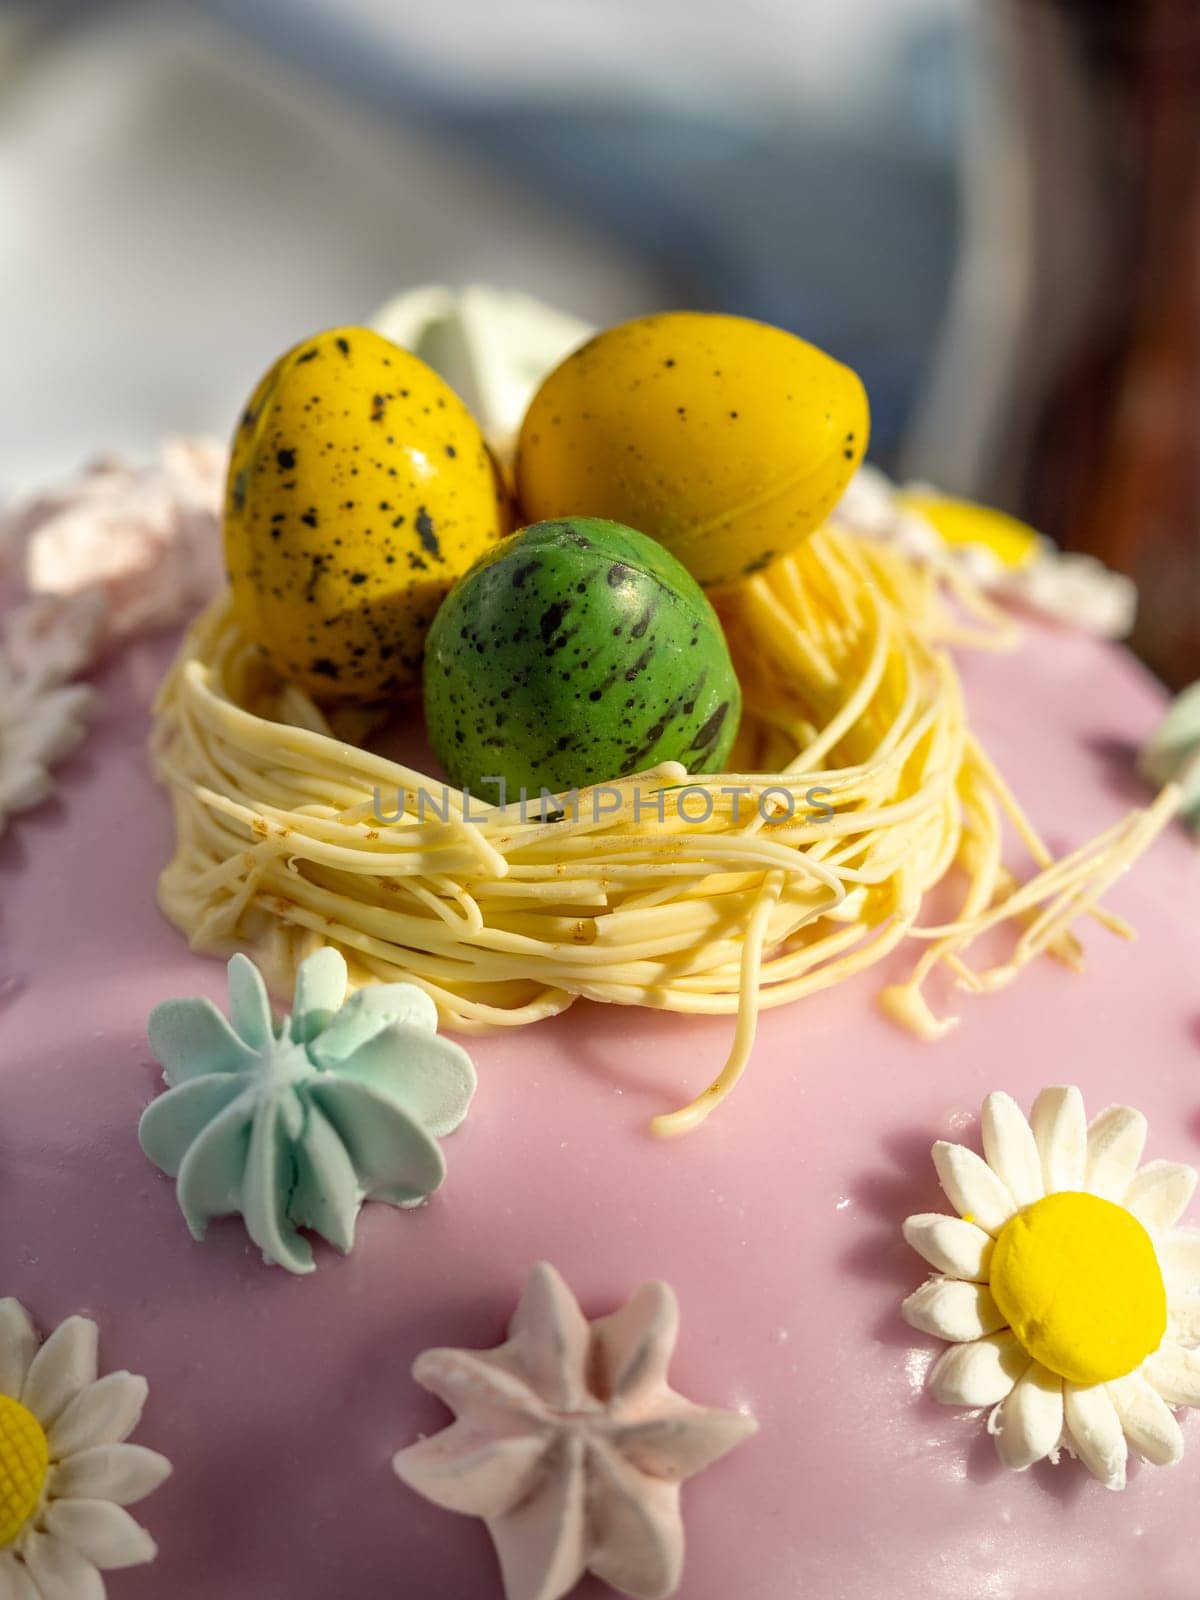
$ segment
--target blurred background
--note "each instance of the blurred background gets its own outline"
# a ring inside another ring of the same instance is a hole
[[[1135,647],[1173,685],[1200,677],[1200,4],[1195,0],[431,0],[43,0],[0,0],[0,498],[23,491],[103,449],[148,453],[165,431],[225,434],[251,384],[282,348],[320,326],[366,318],[396,289],[426,281],[486,281],[527,290],[598,324],[670,305],[718,308],[776,321],[825,347],[861,371],[872,397],[874,461],[1017,512],[1068,547],[1089,550],[1136,578],[1143,596]]]

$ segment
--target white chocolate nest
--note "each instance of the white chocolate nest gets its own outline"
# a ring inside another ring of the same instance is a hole
[[[695,1127],[733,1086],[749,1059],[759,1007],[790,1003],[870,966],[906,938],[925,941],[910,983],[884,991],[883,1004],[897,1020],[931,1038],[953,1023],[933,1017],[920,988],[942,962],[972,991],[998,986],[1044,950],[1078,965],[1079,947],[1069,930],[1164,825],[1178,800],[1173,790],[1062,862],[1054,862],[971,734],[948,643],[1010,646],[1014,631],[949,564],[916,564],[899,550],[831,528],[721,597],[719,606],[746,703],[732,773],[691,778],[674,762],[608,786],[600,813],[585,790],[558,821],[465,800],[433,778],[338,738],[314,702],[273,676],[219,599],[191,631],[159,699],[154,747],[157,773],[173,798],[179,845],[159,884],[162,908],[202,952],[250,951],[282,990],[314,948],[330,943],[346,954],[354,983],[408,980],[427,990],[447,1028],[468,1031],[525,1024],[564,1010],[578,999],[738,1016],[732,1052],[713,1084],[689,1107],[655,1120],[664,1135]],[[924,897],[957,864],[967,884],[958,918],[939,928],[917,928]],[[962,952],[981,931],[1010,920],[1018,929],[1010,960],[986,973],[970,969]],[[1002,862],[1000,816],[1008,815],[1040,870],[1022,886]]]

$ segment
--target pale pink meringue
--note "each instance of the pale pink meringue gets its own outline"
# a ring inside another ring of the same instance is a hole
[[[221,507],[228,453],[215,440],[167,440],[156,462],[141,469],[117,457],[100,457],[67,483],[44,490],[0,520],[0,564],[16,574],[32,597],[72,597],[91,590],[104,597],[102,640],[108,642],[175,625],[202,607],[222,582]]]

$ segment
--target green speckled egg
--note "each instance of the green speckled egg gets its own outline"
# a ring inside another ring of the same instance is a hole
[[[426,633],[442,598],[480,554],[506,530],[502,484],[478,427],[459,398],[430,367],[370,329],[344,326],[307,339],[280,358],[261,381],[244,412],[233,442],[226,501],[225,546],[236,615],[248,637],[261,646],[280,673],[323,700],[372,700],[419,683]]]
[[[440,608],[429,635],[425,669],[425,710],[430,741],[453,784],[495,804],[499,786],[483,779],[503,776],[510,800],[521,790],[559,792],[632,774],[671,758],[695,773],[719,772],[731,748],[740,715],[741,693],[717,616],[696,581],[658,542],[619,523],[589,517],[540,522],[505,539],[480,558]]]

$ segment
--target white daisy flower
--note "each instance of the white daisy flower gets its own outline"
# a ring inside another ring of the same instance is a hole
[[[1155,1465],[1173,1464],[1182,1456],[1183,1438],[1172,1406],[1200,1406],[1200,1231],[1175,1227],[1191,1198],[1198,1176],[1189,1165],[1159,1160],[1140,1166],[1148,1125],[1139,1111],[1112,1106],[1088,1124],[1078,1088],[1050,1087],[1037,1096],[1029,1122],[1007,1093],[989,1094],[982,1109],[983,1158],[965,1146],[938,1141],[931,1152],[938,1176],[958,1216],[927,1213],[906,1219],[905,1239],[938,1271],[902,1304],[909,1325],[951,1343],[930,1371],[929,1390],[943,1404],[993,1408],[988,1425],[1003,1463],[1020,1471],[1066,1447],[1110,1490],[1124,1488],[1129,1450]]]
[[[1136,609],[1136,587],[1129,578],[1110,570],[1092,556],[1062,550],[1021,521],[995,509],[945,495],[923,482],[897,487],[879,469],[866,464],[857,470],[831,520],[859,536],[891,542],[917,562],[948,558],[978,588],[998,601],[1016,605],[1104,638],[1122,638],[1131,630]]]
[[[137,1425],[148,1393],[145,1379],[123,1371],[98,1376],[98,1331],[95,1323],[78,1315],[65,1320],[41,1346],[29,1315],[15,1299],[0,1300],[0,1600],[104,1600],[106,1589],[100,1572],[151,1562],[157,1553],[154,1541],[124,1508],[157,1489],[171,1471],[170,1463],[155,1451],[124,1442]]]

